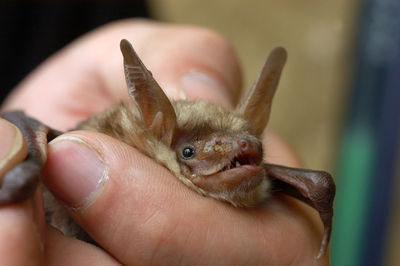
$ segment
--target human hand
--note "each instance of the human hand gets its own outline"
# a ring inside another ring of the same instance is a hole
[[[44,237],[43,233],[45,224],[40,200],[36,197],[24,202],[1,207],[0,212],[0,257],[3,265],[42,265],[44,258],[42,251]],[[0,118],[0,178],[16,165],[24,160],[27,154],[27,146],[21,132],[12,124],[7,121]]]
[[[322,235],[322,228],[317,212],[297,201],[284,196],[271,198],[264,206],[252,209],[237,209],[227,204],[203,197],[188,189],[174,178],[168,171],[134,149],[118,141],[97,133],[80,131],[66,134],[53,143],[49,149],[49,158],[44,174],[44,181],[56,196],[74,208],[69,210],[71,214],[105,250],[62,236],[53,229],[47,227],[45,260],[50,264],[64,262],[67,266],[83,259],[89,264],[116,263],[115,259],[124,264],[217,264],[221,265],[262,264],[280,265],[295,264],[300,265],[327,264],[328,257],[315,261]],[[170,26],[144,21],[124,21],[109,25],[85,36],[54,56],[23,82],[7,102],[5,108],[23,108],[31,115],[58,129],[72,128],[78,122],[120,100],[128,98],[122,68],[122,60],[118,48],[119,40],[123,38],[131,40],[138,53],[162,87],[170,97],[178,98],[184,93],[189,99],[198,98],[218,102],[228,108],[232,107],[237,100],[240,87],[240,71],[232,50],[225,40],[216,34],[199,28]],[[298,166],[298,162],[291,150],[272,133],[266,132],[265,141],[268,162]],[[40,103],[35,101],[40,94]]]

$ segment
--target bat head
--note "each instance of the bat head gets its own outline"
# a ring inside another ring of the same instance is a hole
[[[183,176],[194,189],[206,195],[229,202],[236,206],[251,206],[263,201],[268,194],[269,183],[261,165],[263,156],[262,144],[259,138],[268,122],[272,101],[286,58],[286,51],[282,48],[275,48],[266,61],[259,76],[245,99],[233,112],[224,109],[218,105],[197,101],[193,102],[185,101],[179,101],[171,103],[163,91],[143,64],[128,41],[122,39],[121,48],[124,58],[125,75],[130,96],[138,108],[147,127],[162,143],[174,150]]]
[[[217,131],[203,128],[196,131],[188,132],[174,142],[172,146],[176,153],[183,175],[187,178],[197,187],[204,191],[208,195],[231,202],[235,205],[249,205],[249,200],[245,200],[264,180],[265,174],[261,165],[263,151],[260,141],[252,135],[241,132],[219,130]]]

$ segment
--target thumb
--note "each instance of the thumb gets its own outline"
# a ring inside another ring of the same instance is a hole
[[[16,126],[9,122],[5,120],[0,118],[0,130],[2,137],[0,144],[0,178],[18,163],[22,161],[26,157],[28,152],[26,143],[22,134]]]
[[[187,189],[174,177],[167,170],[133,148],[110,137],[94,132],[79,131],[69,133],[55,139],[49,147],[48,161],[44,170],[43,181],[52,193],[65,204],[72,217],[90,234],[92,238],[121,262],[128,265],[134,262],[140,265],[148,263],[146,260],[162,240],[176,225],[177,212],[181,210],[196,198],[203,198],[194,192]],[[128,250],[120,247],[133,247]]]

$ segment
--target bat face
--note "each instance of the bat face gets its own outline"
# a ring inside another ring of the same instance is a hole
[[[178,123],[171,146],[175,152],[183,175],[195,186],[201,189],[204,194],[230,202],[236,206],[248,206],[257,204],[269,193],[264,183],[263,191],[255,194],[251,191],[257,191],[261,184],[266,182],[265,173],[261,165],[263,152],[262,145],[258,138],[249,132],[250,126],[248,122],[238,114],[227,111],[215,105],[202,102],[179,102],[174,103]],[[250,195],[254,196],[251,200]]]
[[[257,204],[263,197],[260,195],[253,199],[249,199],[248,195],[259,187],[265,179],[265,173],[261,165],[262,157],[262,147],[260,141],[253,136],[231,132],[203,132],[199,134],[195,133],[186,135],[178,141],[174,147],[183,175],[188,179],[196,186],[207,192],[217,198],[226,200],[237,206],[247,206]],[[268,191],[266,188],[263,193],[266,197]],[[246,195],[243,200],[243,195]]]

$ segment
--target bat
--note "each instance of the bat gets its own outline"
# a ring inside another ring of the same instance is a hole
[[[286,50],[281,47],[275,48],[268,57],[256,81],[245,98],[233,111],[229,111],[218,105],[201,101],[190,101],[184,100],[170,101],[127,40],[122,40],[120,44],[123,60],[126,82],[131,102],[117,104],[79,124],[76,129],[92,130],[106,134],[122,141],[136,148],[168,169],[184,184],[202,195],[226,202],[236,207],[252,207],[264,203],[271,195],[271,191],[279,191],[302,201],[318,211],[324,226],[324,232],[317,258],[321,257],[326,251],[332,230],[333,202],[335,194],[335,185],[331,175],[326,172],[307,169],[293,168],[263,162],[263,149],[260,137],[268,123],[272,102],[287,56]],[[26,116],[21,110],[2,114],[1,116],[18,126],[24,135],[28,145],[28,156],[25,161],[16,166],[7,173],[0,188],[0,205],[21,201],[31,197],[40,181],[40,171],[46,160],[47,143],[62,133]],[[48,222],[67,234],[91,242],[91,238],[68,215],[56,202],[47,190],[44,196]]]

